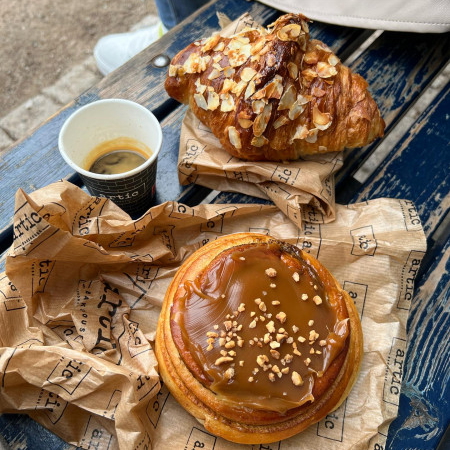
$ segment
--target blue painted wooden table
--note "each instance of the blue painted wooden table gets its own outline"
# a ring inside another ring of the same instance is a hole
[[[450,85],[447,67],[450,55],[450,35],[441,35],[385,32],[373,34],[370,30],[345,28],[316,22],[311,28],[312,35],[330,45],[343,61],[367,79],[387,125],[385,138],[357,151],[346,153],[343,167],[336,176],[336,198],[338,203],[345,204],[383,197],[409,199],[415,204],[428,241],[428,250],[417,277],[407,330],[408,340],[407,353],[399,369],[402,383],[398,418],[390,425],[386,449],[423,449],[448,448],[449,436],[445,434],[450,422],[450,305],[449,301],[450,271],[450,206],[449,183],[450,161]],[[20,188],[30,193],[63,177],[81,186],[80,180],[60,158],[57,147],[58,133],[65,119],[80,106],[101,98],[127,98],[138,102],[152,110],[162,123],[165,144],[159,160],[156,203],[177,200],[188,205],[197,205],[210,193],[209,189],[195,185],[185,186],[178,185],[177,164],[180,127],[186,108],[169,98],[162,87],[168,68],[158,68],[154,63],[156,57],[163,54],[171,57],[193,40],[206,36],[219,29],[216,12],[222,11],[234,20],[246,11],[265,26],[283,13],[254,2],[239,0],[224,0],[210,3],[137,56],[72,102],[13,147],[0,155],[2,188],[0,192],[0,247],[2,255],[11,244],[15,191]],[[0,447],[28,449],[64,449],[72,447],[24,415],[6,414],[0,415]],[[259,200],[244,195],[221,192],[207,198],[211,202],[231,203],[254,202]],[[0,272],[4,271],[4,258],[0,263]]]

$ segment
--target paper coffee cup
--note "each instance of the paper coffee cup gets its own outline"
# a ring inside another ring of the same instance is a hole
[[[59,136],[59,149],[63,158],[80,176],[92,196],[107,197],[132,216],[140,215],[150,207],[156,191],[156,175],[158,155],[162,145],[162,130],[160,124],[154,115],[142,105],[128,100],[120,99],[106,99],[93,102],[82,107],[72,114],[62,126]],[[142,164],[120,173],[96,173],[92,171],[92,163],[106,154],[114,152],[114,156],[124,157],[130,151],[142,157]]]

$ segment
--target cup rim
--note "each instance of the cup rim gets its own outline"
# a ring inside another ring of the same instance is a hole
[[[127,99],[113,98],[109,99],[104,99],[96,100],[80,107],[67,118],[61,127],[58,138],[58,146],[60,154],[67,164],[79,174],[91,178],[101,180],[114,180],[127,178],[135,175],[150,166],[157,158],[162,146],[162,127],[158,120],[150,110],[138,103]],[[159,143],[156,149],[152,149],[152,155],[143,163],[137,167],[129,171],[117,174],[99,174],[86,170],[75,163],[69,158],[64,150],[63,140],[63,136],[73,120],[87,109],[91,108],[100,103],[124,103],[140,109],[150,116],[148,117],[157,125],[156,130]]]

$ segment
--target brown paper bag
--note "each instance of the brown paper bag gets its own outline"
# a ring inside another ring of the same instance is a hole
[[[65,180],[27,195],[22,191],[17,192],[14,222],[14,243],[7,257],[5,274],[0,275],[0,412],[24,412],[69,442],[84,448],[113,449],[167,449],[199,448],[219,450],[256,447],[233,444],[210,434],[175,401],[160,383],[152,345],[161,304],[165,291],[180,263],[196,249],[222,235],[237,232],[262,232],[292,243],[314,255],[332,272],[355,301],[361,316],[365,341],[362,370],[351,394],[339,409],[297,436],[263,448],[304,449],[363,449],[384,444],[388,426],[397,414],[401,381],[398,363],[403,361],[406,347],[406,323],[412,295],[414,278],[427,246],[420,223],[409,219],[413,204],[404,200],[381,199],[346,207],[337,205],[335,222],[325,224],[306,223],[302,231],[275,206],[255,205],[200,205],[193,208],[172,201],[153,207],[140,219],[133,221],[110,201],[91,197]]]

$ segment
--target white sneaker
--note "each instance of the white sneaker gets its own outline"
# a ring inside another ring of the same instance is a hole
[[[105,76],[122,65],[146,47],[157,40],[167,31],[161,21],[152,26],[143,28],[132,32],[113,34],[102,37],[97,43],[94,49],[94,55],[99,71]]]

